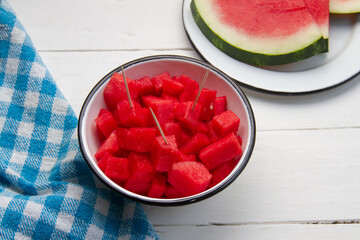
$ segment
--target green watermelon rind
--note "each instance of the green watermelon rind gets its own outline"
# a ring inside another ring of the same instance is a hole
[[[201,31],[208,40],[216,47],[223,52],[231,57],[243,62],[253,65],[258,66],[266,66],[279,65],[291,63],[306,59],[315,55],[328,51],[328,40],[321,37],[317,40],[311,44],[306,47],[290,53],[277,55],[271,55],[247,51],[236,47],[230,44],[224,40],[218,35],[210,29],[203,19],[198,11],[196,6],[193,0],[192,0],[190,6],[193,17],[196,23]]]

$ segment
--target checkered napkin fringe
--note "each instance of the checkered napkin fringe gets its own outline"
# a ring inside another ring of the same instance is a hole
[[[29,37],[8,3],[4,0],[0,0],[0,239],[159,239],[139,204],[119,196],[112,192],[96,180],[88,168],[80,153],[76,134],[77,118],[53,80],[44,64],[34,48]]]

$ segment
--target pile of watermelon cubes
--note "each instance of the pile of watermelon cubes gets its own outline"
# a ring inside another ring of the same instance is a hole
[[[133,106],[130,107],[122,74],[114,73],[105,88],[103,94],[107,109],[101,109],[95,122],[101,144],[95,155],[99,168],[113,181],[122,187],[132,192],[154,198],[178,198],[197,194],[214,186],[225,178],[233,169],[242,153],[240,136],[236,135],[241,121],[232,111],[227,110],[227,101],[226,96],[217,96],[217,91],[203,88],[196,104],[193,109],[194,101],[199,90],[199,85],[196,81],[185,75],[177,76],[170,76],[168,71],[152,78],[146,76],[140,79],[134,80],[126,78]],[[151,113],[150,108],[152,109],[158,120],[166,139],[166,143],[155,123]]]

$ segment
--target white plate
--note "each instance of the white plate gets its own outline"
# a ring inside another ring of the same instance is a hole
[[[284,65],[261,68],[249,65],[234,59],[225,54],[214,46],[202,33],[199,29],[194,20],[190,8],[191,0],[184,0],[183,5],[183,21],[185,29],[194,46],[202,57],[214,66],[220,69],[232,78],[247,87],[268,92],[292,94],[316,92],[334,87],[352,78],[360,72],[360,19],[359,15],[346,15],[330,16],[330,23],[329,52],[320,54],[299,62]]]

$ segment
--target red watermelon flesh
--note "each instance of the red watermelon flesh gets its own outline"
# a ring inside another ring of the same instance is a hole
[[[100,160],[105,153],[106,152],[112,153],[116,153],[119,149],[119,146],[117,138],[116,130],[114,130],[109,136],[101,145],[95,154],[95,158],[98,160]]]
[[[199,121],[196,125],[195,128],[193,128],[191,129],[194,134],[198,132],[199,132],[203,133],[208,134],[210,130],[208,123],[203,121]]]
[[[174,104],[177,104],[179,101],[177,97],[168,93],[164,92],[162,92],[160,96],[162,99],[166,100],[170,100],[174,102]]]
[[[111,156],[108,156],[105,171],[105,175],[109,177],[110,179],[119,184],[128,179],[130,176],[129,168],[128,159],[124,158],[119,158]]]
[[[112,157],[113,155],[107,152],[106,151],[98,162],[98,166],[104,173],[106,168],[107,162],[108,157]]]
[[[327,39],[329,38],[329,0],[304,0],[308,9],[309,10],[320,29],[324,38]]]
[[[183,84],[184,88],[182,92],[180,93],[179,97],[179,101],[181,102],[194,101],[199,90],[199,83],[189,77],[185,75],[181,75],[179,79],[179,83],[180,82]]]
[[[127,149],[126,143],[127,139],[128,129],[126,128],[117,128],[116,131],[118,140],[118,144],[120,149]]]
[[[211,141],[210,140],[209,136],[203,133],[197,133],[194,135],[187,141],[180,146],[180,149],[183,153],[188,154],[197,154],[201,151],[200,150],[209,145]]]
[[[213,116],[215,116],[227,110],[227,101],[226,96],[219,96],[221,97],[216,97],[213,104]]]
[[[142,195],[146,195],[151,184],[151,182],[155,175],[155,171],[153,167],[147,154],[141,153],[132,152],[128,157],[130,173],[130,178],[124,182],[124,188],[128,190]]]
[[[166,188],[166,178],[165,176],[160,174],[156,174],[154,178],[151,183],[150,188],[147,194],[148,197],[157,198],[161,198],[165,192]]]
[[[183,133],[184,131],[181,126],[180,123],[176,122],[166,122],[161,125],[162,131],[163,131],[165,135],[174,135],[176,139],[176,144],[179,145],[184,141]],[[160,132],[157,128],[157,135],[160,136]]]
[[[187,102],[183,102],[176,105],[175,110],[175,119],[180,122],[183,126],[189,129],[196,129],[197,124],[199,120],[202,108],[199,104],[196,104],[194,109],[192,109],[193,104],[192,100]]]
[[[117,105],[117,111],[114,113],[118,115],[117,116],[116,118],[119,122],[117,123],[121,126],[130,127],[142,126],[144,121],[144,112],[142,109],[141,105],[135,101],[132,101],[133,105],[131,108],[130,105],[127,99],[125,100],[121,100]]]
[[[127,96],[126,92],[125,85],[122,74],[118,73],[115,72],[110,79],[104,90],[103,94],[104,98],[107,108],[111,111],[115,109],[118,102],[122,100],[127,99]],[[130,86],[129,87],[131,98],[136,98],[135,93],[131,91]],[[126,77],[128,83],[132,82],[132,79]]]
[[[108,111],[106,112],[103,111],[103,113],[95,119],[96,126],[98,130],[102,133],[105,138],[109,137],[109,136],[117,127],[117,123],[114,118],[112,113]]]
[[[139,96],[150,95],[156,94],[155,93],[155,88],[149,76],[146,76],[144,77],[132,82],[132,84],[128,87],[132,86],[131,87],[136,90],[133,90],[138,93]]]
[[[151,80],[154,86],[155,90],[155,95],[159,95],[158,96],[162,93],[163,89],[163,79],[171,79],[171,77],[169,73],[167,72],[165,72],[163,73],[153,77]]]
[[[208,187],[209,188],[210,188],[216,185],[222,181],[224,179],[231,173],[235,166],[236,165],[234,161],[227,161],[227,162],[212,170],[209,172],[212,174],[212,178]]]
[[[111,113],[108,109],[102,108],[101,108],[98,114],[98,117],[102,115],[107,113]]]
[[[212,110],[211,108],[214,101],[216,97],[217,91],[215,90],[211,90],[204,88],[203,88],[201,92],[199,97],[198,102],[203,108],[201,113],[200,116],[200,120],[204,120],[207,121],[211,119],[212,115]]]
[[[205,190],[210,182],[212,176],[206,167],[202,164],[198,162],[188,161],[184,162],[178,162],[173,164],[171,169],[168,175],[168,182],[178,191],[185,196],[189,196],[200,193]]]
[[[192,161],[196,161],[196,157],[195,154],[186,154],[181,151],[180,150],[177,158],[175,162],[179,162]]]
[[[170,78],[166,78],[164,79],[163,80],[163,92],[166,93],[176,96],[180,94],[184,88],[184,85],[182,83],[175,81]]]
[[[168,141],[168,145],[167,142],[166,144],[162,136],[157,136],[154,141],[154,144],[152,145],[151,158],[152,163],[156,171],[161,172],[168,172],[171,168],[172,165],[178,157],[179,151],[177,147],[176,140],[175,136],[173,135],[172,135],[165,136],[167,141]]]
[[[242,150],[236,135],[232,133],[224,137],[209,145],[200,151],[199,156],[203,164],[210,170],[211,170],[234,158],[238,156],[242,153]]]
[[[169,184],[167,184],[165,192],[165,197],[171,199],[175,198],[179,198],[184,197],[184,195],[180,193],[177,189]]]
[[[142,99],[144,106],[151,108],[156,116],[160,124],[166,122],[174,120],[175,115],[174,110],[174,105],[173,101],[169,100],[165,100],[159,97],[151,96],[146,96],[142,98]]]
[[[295,33],[299,30],[298,26],[302,27],[314,22],[312,15],[309,12],[303,0],[260,0],[256,1],[250,0],[230,0],[226,1],[220,0],[215,0],[214,2],[223,14],[221,20],[234,28],[252,35],[252,36],[267,37],[279,37],[291,35]],[[263,19],[271,19],[271,21],[263,21]],[[241,16],[241,18],[235,17],[228,17],[231,16]],[[256,11],[249,11],[249,9],[256,9]],[[301,19],[301,23],[298,23],[299,19]],[[274,27],[275,23],[277,27]]]
[[[237,132],[239,127],[240,121],[240,120],[235,113],[230,110],[226,111],[213,117],[211,121],[211,128],[221,137],[222,137],[232,132]]]
[[[137,152],[150,152],[152,148],[153,143],[155,139],[156,134],[156,130],[153,128],[149,128],[140,127],[136,128],[132,128],[128,129],[126,139],[126,149]]]

